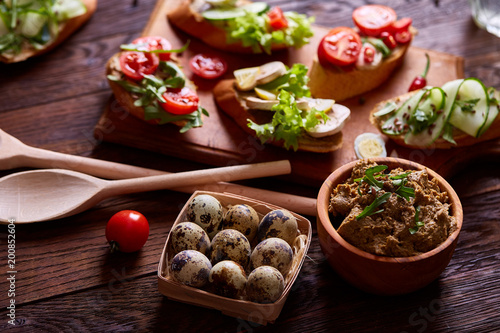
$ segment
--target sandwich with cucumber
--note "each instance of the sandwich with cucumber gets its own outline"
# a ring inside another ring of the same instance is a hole
[[[500,95],[499,91],[492,87],[486,87],[478,78],[468,78],[449,81],[440,87],[428,86],[389,100],[378,103],[370,113],[370,120],[381,132],[402,146],[414,148],[431,148],[444,149],[471,145],[484,141],[500,137],[500,126],[499,107]]]
[[[299,48],[308,43],[313,34],[311,27],[313,19],[305,15],[294,12],[283,12],[280,7],[270,7],[266,2],[253,2],[246,0],[179,0],[179,4],[166,14],[171,24],[190,35],[217,49],[238,53],[265,53],[270,54],[274,51],[291,47]]]
[[[331,99],[322,99],[312,98],[308,86],[308,68],[302,64],[294,64],[290,67],[279,61],[274,61],[260,66],[244,68],[234,71],[235,78],[220,81],[214,88],[213,93],[217,105],[238,124],[241,129],[260,140],[264,144],[270,144],[290,150],[323,153],[338,150],[342,145],[342,129],[350,117],[350,110]]]
[[[23,61],[34,56],[40,55],[56,47],[90,19],[97,7],[97,0],[7,0],[0,2],[0,61],[6,63],[13,63]]]

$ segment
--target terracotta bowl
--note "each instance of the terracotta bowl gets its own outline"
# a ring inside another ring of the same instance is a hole
[[[376,158],[372,161],[388,166],[389,170],[400,167],[406,170],[420,170],[427,169],[430,179],[437,179],[441,190],[448,193],[450,201],[450,214],[456,218],[457,228],[447,240],[431,251],[419,255],[408,257],[386,257],[371,254],[357,248],[343,239],[332,225],[328,209],[330,197],[333,189],[348,178],[357,161],[346,164],[335,171],[326,179],[320,189],[317,200],[317,230],[321,248],[329,263],[339,275],[352,285],[367,292],[382,295],[394,295],[410,293],[427,285],[436,279],[448,265],[456,246],[463,221],[463,213],[460,201],[455,191],[442,177],[432,170],[417,163],[402,159],[394,158]]]

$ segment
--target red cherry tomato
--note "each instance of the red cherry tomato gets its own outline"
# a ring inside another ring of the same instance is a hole
[[[273,7],[268,13],[267,11],[267,15],[269,19],[269,24],[273,30],[278,30],[283,29],[288,27],[288,22],[280,7]]]
[[[321,64],[330,63],[339,66],[346,66],[355,63],[362,47],[361,38],[353,29],[346,27],[338,27],[329,31],[327,35],[323,38],[318,47],[318,57]]]
[[[149,225],[147,219],[139,212],[131,210],[122,210],[112,216],[107,224],[105,233],[107,241],[108,241],[111,247],[111,251],[113,252],[117,250],[128,253],[137,251],[141,249],[147,241],[149,234]]]
[[[147,74],[151,74],[155,72],[158,67],[159,63],[159,58],[155,54],[132,51],[123,51],[120,56],[120,65],[121,69],[126,76],[133,80],[140,80]]]
[[[388,31],[393,24],[396,20],[397,16],[395,12],[392,8],[386,6],[380,5],[365,5],[355,9],[352,14],[352,18],[355,24],[359,29],[361,33],[366,35],[375,37],[379,36],[381,32]]]
[[[396,32],[394,36],[395,41],[400,44],[405,44],[411,41],[412,37],[412,34],[407,30],[405,31]]]
[[[144,48],[138,48],[145,51],[156,50],[171,50],[172,46],[168,40],[162,37],[158,36],[148,36],[144,37],[140,37],[134,40],[131,44],[144,44]],[[171,57],[171,53],[156,53],[161,61],[168,61]]]
[[[166,100],[165,104],[160,102],[160,104],[164,110],[170,113],[178,115],[182,115],[191,113],[197,110],[199,102],[199,98],[195,91],[187,87],[183,87],[182,89],[169,89],[161,96]]]
[[[392,24],[391,31],[395,34],[398,32],[407,31],[409,31],[408,30],[412,23],[412,19],[408,17],[404,17],[406,18],[402,18],[396,21]]]
[[[227,70],[227,65],[226,61],[221,58],[217,56],[204,54],[197,54],[191,59],[189,64],[191,69],[193,73],[203,78],[210,79],[214,79],[219,77],[223,75]]]

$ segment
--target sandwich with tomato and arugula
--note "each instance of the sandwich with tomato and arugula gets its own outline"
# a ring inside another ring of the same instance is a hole
[[[302,64],[294,64],[290,68],[277,60],[260,66],[238,69],[234,73],[235,78],[220,81],[214,88],[213,92],[217,105],[236,122],[242,130],[259,139],[263,143],[300,151],[306,151],[320,153],[335,151],[342,146],[342,128],[350,116],[350,110],[331,99],[320,99],[312,98],[308,86],[307,67]]]
[[[127,112],[140,119],[152,124],[163,124],[172,123],[180,128],[180,132],[184,132],[192,128],[203,126],[202,115],[208,116],[208,112],[199,104],[199,98],[194,85],[185,75],[179,66],[174,53],[184,51],[187,45],[180,49],[173,50],[169,41],[159,36],[145,36],[134,40],[131,44],[121,45],[122,50],[109,59],[106,66],[107,79],[117,101]]]
[[[90,19],[97,7],[97,0],[8,0],[0,2],[0,62],[11,63],[23,61],[31,57],[40,55],[51,50],[62,42]]]
[[[278,7],[271,8],[264,2],[253,2],[246,0],[179,0],[178,6],[172,9],[167,15],[169,22],[181,30],[215,48],[226,51],[238,53],[260,53],[264,52],[270,54],[274,51],[292,47],[299,48],[308,43],[310,38],[313,34],[311,27],[313,19],[294,12],[284,12]]]
[[[310,84],[311,93],[316,97],[327,98],[332,98],[339,101],[367,92],[383,84],[402,63],[416,30],[412,25],[412,19],[407,17],[398,19],[396,13],[392,8],[381,5],[364,5],[353,10],[352,17],[356,28],[346,27],[337,27],[332,29],[322,38],[313,61],[309,75],[311,79]]]

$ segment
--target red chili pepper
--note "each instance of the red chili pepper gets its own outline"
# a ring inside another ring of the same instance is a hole
[[[415,78],[410,86],[408,91],[411,91],[420,89],[424,88],[427,84],[426,76],[428,72],[430,64],[430,60],[428,54],[426,53],[425,55],[427,59],[427,61],[425,69],[422,75],[420,75]]]

